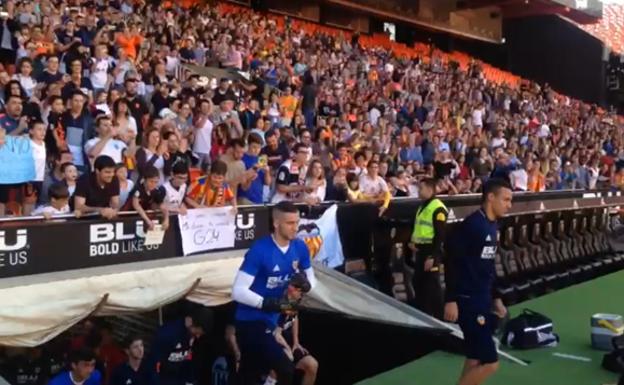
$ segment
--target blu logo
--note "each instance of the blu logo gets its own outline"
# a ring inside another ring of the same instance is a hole
[[[27,229],[18,229],[16,232],[16,238],[15,243],[11,244],[12,245],[7,245],[6,238],[6,231],[0,231],[0,251],[16,251],[22,249],[26,247],[28,242],[27,235]]]
[[[237,214],[236,219],[236,225],[237,229],[243,230],[247,230],[253,228],[255,225],[254,213],[249,213],[246,222],[244,222],[244,218],[243,214]]]

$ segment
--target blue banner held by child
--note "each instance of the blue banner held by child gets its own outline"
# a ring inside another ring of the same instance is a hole
[[[7,135],[5,141],[4,145],[0,146],[0,184],[17,184],[31,181],[35,179],[35,166],[30,139],[26,136],[19,137]]]

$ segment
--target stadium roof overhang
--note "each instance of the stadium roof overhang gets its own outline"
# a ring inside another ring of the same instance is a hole
[[[580,24],[596,23],[602,16],[602,3],[597,0],[586,0],[584,1],[574,0],[477,0],[467,0],[459,2],[461,8],[470,9],[495,6],[500,8],[503,18],[514,18],[543,15],[562,15]]]

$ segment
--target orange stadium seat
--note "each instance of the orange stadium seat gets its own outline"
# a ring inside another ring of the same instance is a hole
[[[624,54],[624,5],[608,4],[604,4],[603,9],[603,17],[598,23],[587,25],[579,25],[579,27],[601,40],[616,53]]]

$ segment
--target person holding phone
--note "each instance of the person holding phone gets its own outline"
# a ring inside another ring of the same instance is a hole
[[[238,187],[238,203],[241,205],[263,204],[265,199],[263,199],[265,187],[268,188],[271,184],[271,173],[268,164],[268,159],[266,155],[259,155],[262,147],[263,139],[257,134],[253,133],[248,136],[247,150],[242,159],[246,169],[241,183]]]

